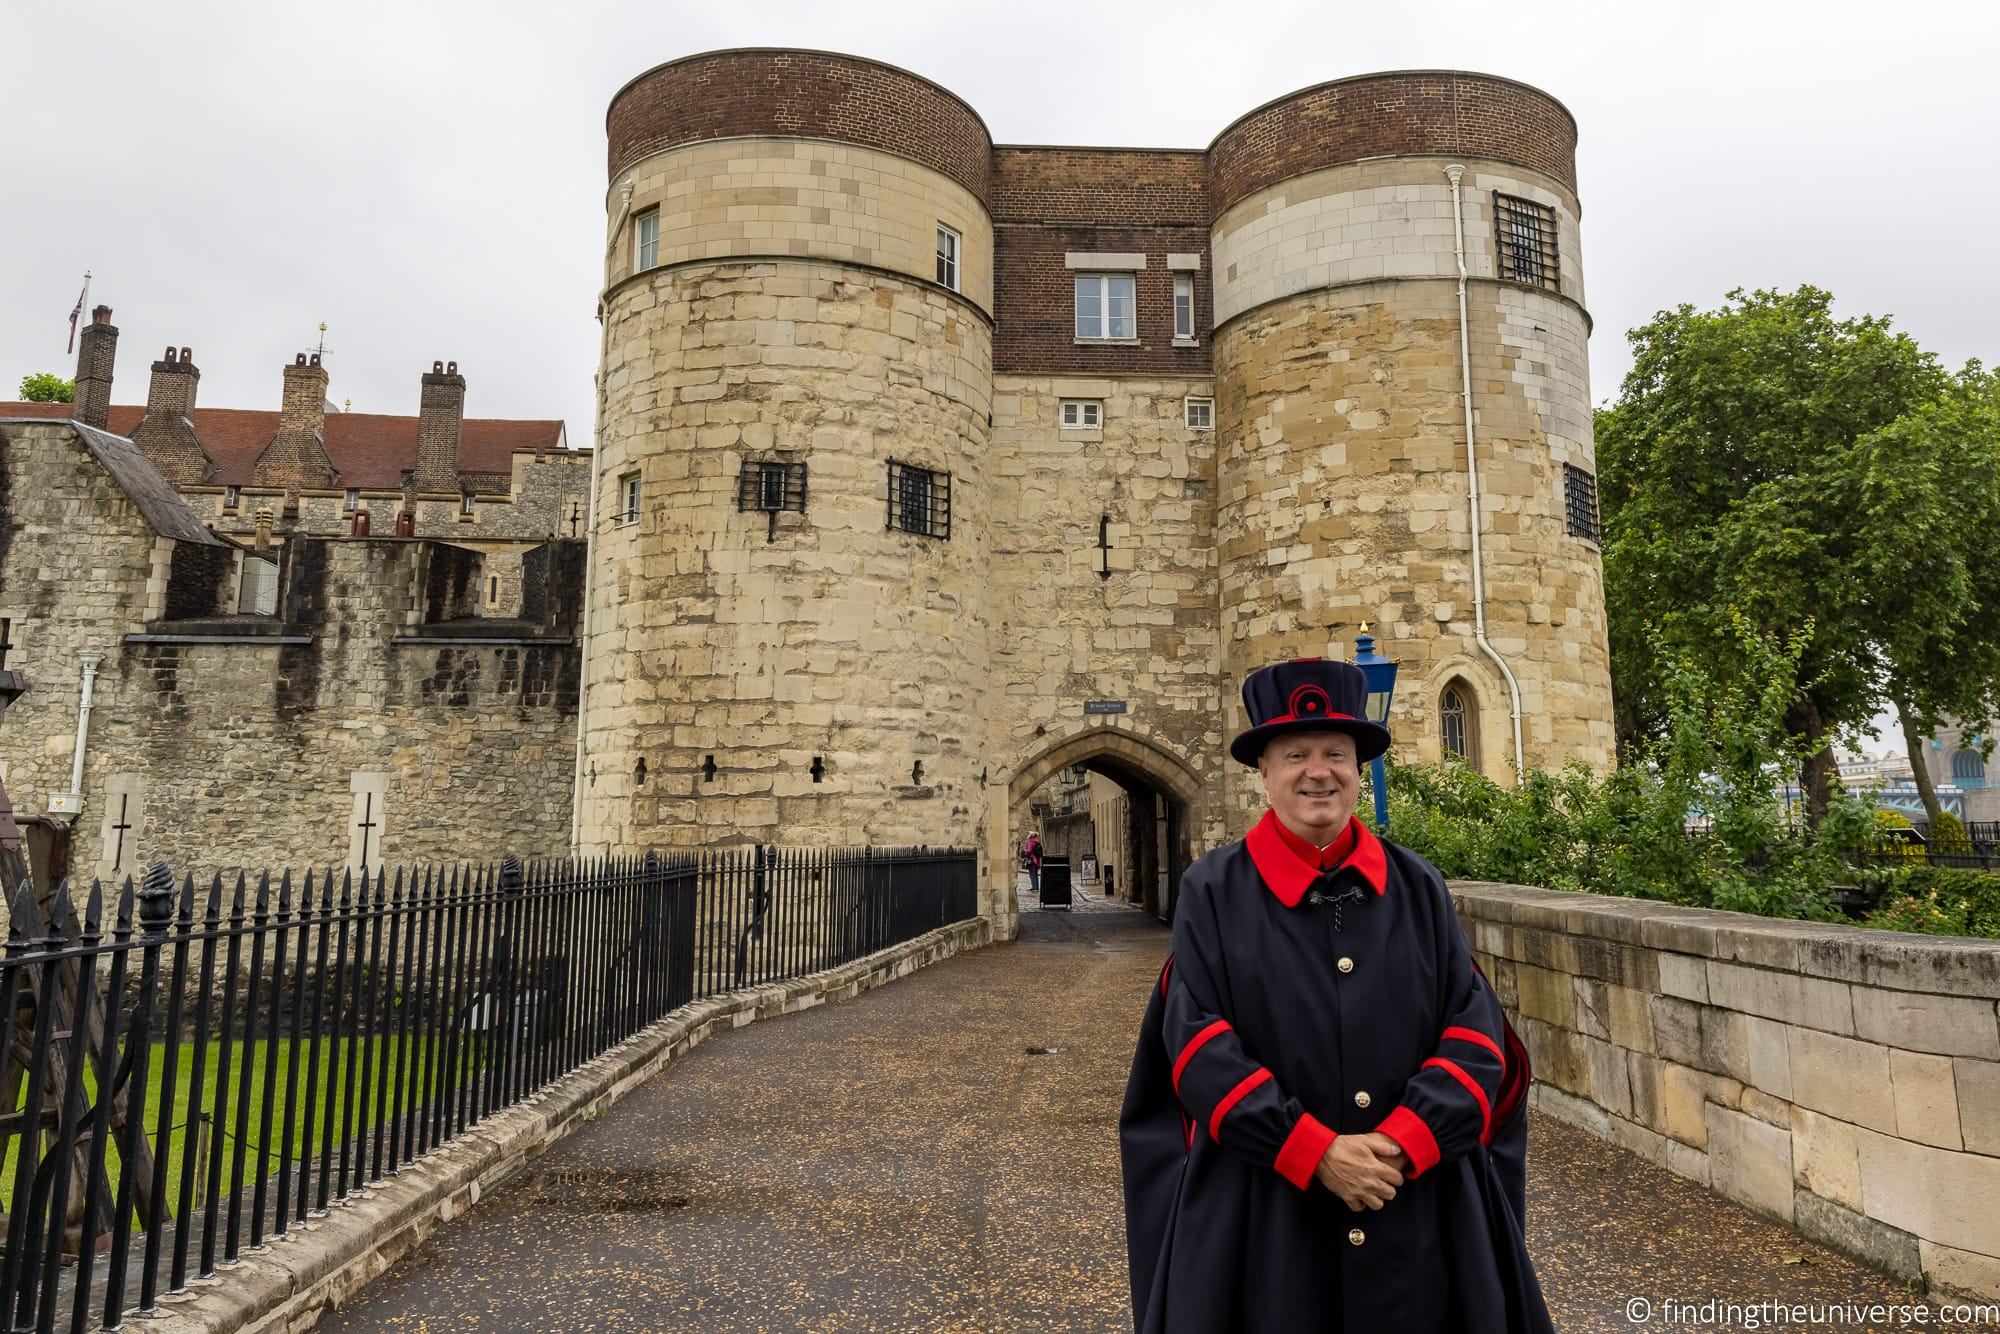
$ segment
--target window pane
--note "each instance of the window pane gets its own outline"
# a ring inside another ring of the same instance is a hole
[[[1194,322],[1192,280],[1186,277],[1177,277],[1175,281],[1175,333],[1177,337],[1189,338],[1193,336]]]
[[[1080,338],[1102,337],[1102,281],[1094,276],[1080,276],[1075,281],[1076,307],[1076,336]]]
[[[1134,279],[1130,276],[1113,276],[1106,279],[1107,291],[1107,336],[1116,339],[1128,339],[1136,336],[1134,312]]]

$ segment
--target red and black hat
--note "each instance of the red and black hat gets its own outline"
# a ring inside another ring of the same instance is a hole
[[[1275,664],[1253,671],[1243,682],[1242,693],[1250,726],[1232,741],[1229,752],[1237,761],[1254,768],[1270,739],[1292,731],[1333,730],[1348,732],[1356,742],[1357,761],[1365,762],[1385,753],[1391,741],[1388,728],[1365,717],[1367,682],[1361,669],[1350,662],[1305,657]]]

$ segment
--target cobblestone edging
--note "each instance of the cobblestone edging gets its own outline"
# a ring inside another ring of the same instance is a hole
[[[1471,944],[1528,1046],[1535,1068],[1534,1106],[1905,1280],[1921,1280],[1935,1291],[2000,1296],[2000,1059],[2000,942],[1931,937],[1504,885],[1461,882],[1451,885]]]
[[[936,930],[848,965],[787,982],[728,993],[686,1006],[584,1065],[519,1106],[498,1113],[446,1146],[269,1245],[258,1248],[211,1279],[194,1281],[188,1294],[164,1298],[157,1315],[128,1319],[127,1326],[156,1334],[233,1331],[267,1334],[305,1330],[420,1244],[425,1238],[515,1175],[543,1152],[711,1035],[762,1020],[852,998],[942,960],[992,942],[991,922],[976,919]]]

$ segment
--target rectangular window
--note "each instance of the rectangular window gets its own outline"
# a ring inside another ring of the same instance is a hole
[[[233,512],[240,508],[241,496],[241,487],[237,485],[231,485],[226,488],[224,503],[225,511]]]
[[[1554,208],[1529,200],[1496,192],[1494,196],[1496,234],[1497,272],[1500,278],[1560,291],[1557,249],[1557,226]]]
[[[638,471],[621,475],[619,486],[619,509],[614,521],[620,525],[634,523],[638,520],[641,494],[641,479]]]
[[[635,256],[634,265],[635,271],[646,270],[658,266],[659,232],[659,211],[655,206],[637,214],[634,220]]]
[[[278,566],[275,561],[253,555],[246,554],[242,562],[238,598],[238,609],[241,614],[274,615],[277,608]]]
[[[1102,425],[1101,402],[1093,400],[1064,400],[1061,405],[1061,425],[1063,429],[1098,429]]]
[[[1213,429],[1213,399],[1208,397],[1189,397],[1184,400],[1185,424],[1189,429],[1208,430]]]
[[[499,596],[499,582],[497,576],[489,576],[488,604],[497,604]]]
[[[888,471],[888,528],[938,538],[948,538],[950,534],[950,477],[948,473],[927,470],[891,459]]]
[[[960,234],[940,223],[936,229],[936,282],[954,291],[959,290]]]
[[[1565,462],[1564,469],[1567,530],[1570,535],[1601,544],[1601,536],[1597,498],[1597,488],[1594,474]]]
[[[472,517],[475,513],[475,500],[473,495],[469,493],[462,494],[460,516],[465,517]]]
[[[1174,336],[1176,340],[1192,341],[1195,337],[1195,309],[1193,276],[1186,273],[1174,274]]]
[[[1131,274],[1078,274],[1075,279],[1075,337],[1080,340],[1130,340],[1136,338],[1135,303],[1135,276]]]
[[[754,461],[744,463],[739,478],[739,511],[787,511],[804,512],[807,475],[805,462]]]
[[[346,489],[344,497],[344,510],[351,512],[359,509],[359,491],[355,489]]]

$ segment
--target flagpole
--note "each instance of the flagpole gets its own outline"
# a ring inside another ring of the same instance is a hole
[[[73,353],[76,334],[79,321],[88,307],[88,296],[92,274],[86,269],[82,290],[77,307],[73,312],[70,323],[70,338],[66,352]]]

